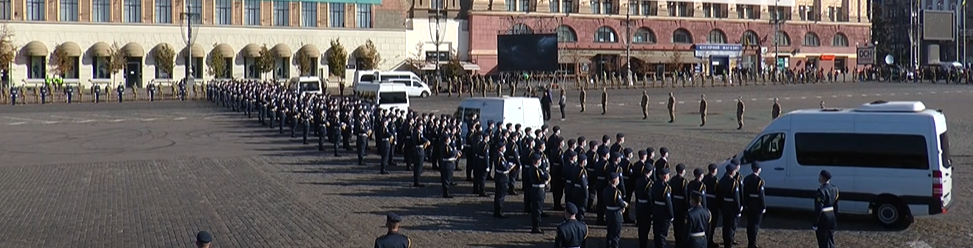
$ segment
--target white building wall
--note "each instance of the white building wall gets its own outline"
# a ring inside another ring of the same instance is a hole
[[[133,42],[141,45],[146,53],[143,58],[142,75],[143,85],[147,85],[155,76],[155,66],[151,52],[158,44],[169,43],[176,52],[176,59],[172,77],[176,80],[182,79],[186,72],[185,61],[179,54],[185,46],[183,35],[185,29],[177,26],[152,26],[140,25],[60,23],[56,24],[34,23],[9,23],[15,34],[13,43],[17,46],[18,53],[10,75],[11,83],[19,84],[27,77],[27,57],[20,53],[22,46],[32,41],[40,41],[46,45],[49,52],[53,53],[56,45],[65,42],[70,41],[78,44],[83,53],[79,67],[79,81],[86,85],[92,76],[92,61],[89,50],[94,43],[104,42],[110,45],[115,41],[121,46]],[[252,27],[223,27],[203,26],[197,32],[196,42],[208,54],[215,44],[224,43],[232,47],[236,53],[233,60],[233,78],[244,78],[244,60],[241,51],[247,44],[267,45],[269,49],[278,44],[285,44],[296,54],[304,44],[314,44],[322,53],[318,61],[318,68],[327,75],[328,69],[325,54],[328,50],[332,39],[338,38],[348,54],[348,65],[354,65],[354,51],[371,39],[382,57],[380,69],[389,69],[408,57],[402,46],[406,42],[406,32],[402,30],[311,29]],[[290,75],[295,76],[299,75],[296,63],[291,62]],[[355,72],[347,69],[345,80],[349,82]],[[204,80],[209,80],[213,77],[204,72]],[[119,74],[115,82],[125,82]]]
[[[406,38],[404,46],[404,50],[409,58],[424,59],[426,51],[436,51],[435,39],[436,29],[436,23],[434,19],[422,18],[415,19],[411,19],[412,29],[406,31]],[[440,36],[442,43],[440,46],[440,51],[455,51],[460,60],[469,61],[469,28],[467,25],[467,20],[445,19],[440,19]],[[417,45],[422,48],[417,50]]]

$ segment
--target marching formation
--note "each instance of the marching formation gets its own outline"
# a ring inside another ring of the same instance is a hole
[[[607,226],[606,247],[618,247],[624,223],[633,223],[638,229],[639,247],[649,247],[649,234],[652,233],[653,247],[665,247],[670,229],[674,232],[675,247],[720,247],[715,239],[715,230],[722,217],[722,246],[728,248],[740,243],[734,240],[739,218],[746,214],[748,247],[757,247],[759,226],[766,209],[763,181],[759,162],[750,164],[753,173],[745,177],[739,173],[740,161],[734,159],[726,166],[724,175],[718,179],[718,164],[692,170],[692,179],[687,178],[687,165],[669,162],[669,148],[658,148],[658,158],[654,148],[636,149],[625,147],[625,134],[603,135],[601,141],[562,137],[560,126],[533,128],[511,123],[499,123],[489,120],[483,126],[475,115],[462,120],[446,115],[421,114],[408,110],[380,108],[371,101],[352,96],[301,94],[273,83],[210,83],[206,99],[251,117],[255,109],[259,121],[283,134],[287,128],[293,138],[300,132],[306,145],[310,134],[317,138],[319,150],[326,151],[325,143],[331,143],[334,156],[341,156],[339,150],[356,151],[359,165],[363,165],[370,140],[374,140],[380,157],[379,173],[387,174],[390,166],[396,166],[395,153],[402,153],[406,169],[413,171],[413,186],[422,187],[421,175],[426,161],[439,172],[443,198],[453,198],[453,172],[463,170],[457,166],[461,158],[465,158],[466,181],[472,181],[474,195],[487,196],[487,180],[494,180],[493,217],[504,218],[511,209],[505,206],[506,196],[524,193],[523,211],[530,214],[531,233],[543,233],[541,219],[548,216],[544,207],[549,188],[554,211],[564,211],[564,222],[557,227],[555,243],[557,247],[586,247],[589,235],[585,220],[595,211],[595,224]],[[822,170],[815,207],[818,220],[813,224],[821,247],[834,247],[833,230],[836,224],[834,215],[838,194],[837,187],[828,184],[831,174]],[[408,238],[380,238],[375,247],[408,247]],[[399,217],[390,215],[388,223],[394,223],[396,237]],[[355,138],[355,150],[351,146],[351,138]],[[743,115],[740,101],[738,116]],[[706,111],[701,111],[704,125]]]

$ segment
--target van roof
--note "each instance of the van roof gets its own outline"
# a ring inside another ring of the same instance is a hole
[[[811,109],[793,110],[787,114],[812,115],[860,115],[883,114],[908,114],[933,116],[939,113],[933,110],[928,110],[922,102],[918,101],[873,101],[875,102],[865,103],[857,108],[845,109],[837,108],[815,109]]]

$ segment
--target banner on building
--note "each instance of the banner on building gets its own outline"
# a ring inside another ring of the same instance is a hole
[[[875,63],[876,52],[874,46],[868,46],[864,47],[857,47],[857,65],[871,65]]]

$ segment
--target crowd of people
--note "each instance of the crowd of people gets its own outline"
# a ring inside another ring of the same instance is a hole
[[[600,140],[589,140],[583,136],[572,138],[561,136],[561,127],[545,125],[535,129],[512,123],[499,123],[488,119],[484,125],[476,115],[462,121],[451,116],[420,113],[409,110],[379,108],[374,102],[353,96],[301,94],[278,84],[223,82],[208,85],[207,99],[234,111],[244,112],[249,118],[255,113],[259,122],[282,133],[288,128],[292,138],[301,133],[305,145],[312,133],[317,139],[319,149],[324,151],[326,142],[331,143],[334,156],[341,156],[340,150],[356,151],[359,165],[363,165],[370,140],[374,140],[380,157],[378,173],[388,174],[390,166],[397,166],[395,154],[402,154],[405,167],[413,172],[413,187],[423,187],[422,175],[425,161],[431,162],[431,168],[439,171],[443,198],[452,198],[457,184],[452,178],[461,158],[465,159],[466,180],[473,183],[472,195],[487,196],[487,181],[493,180],[493,217],[506,218],[510,209],[504,202],[509,195],[524,194],[523,212],[531,213],[531,233],[543,233],[540,220],[547,216],[545,198],[549,193],[553,199],[551,209],[564,212],[565,221],[557,227],[555,243],[557,247],[586,247],[589,236],[586,221],[592,219],[587,213],[595,212],[594,224],[607,226],[606,247],[618,247],[623,223],[634,223],[638,227],[639,247],[649,247],[649,234],[651,230],[654,247],[665,247],[669,230],[673,230],[676,247],[718,247],[714,232],[722,217],[722,245],[727,248],[739,243],[734,240],[738,219],[746,214],[748,247],[756,247],[760,223],[766,208],[759,163],[751,163],[753,174],[744,177],[738,173],[741,162],[734,160],[728,164],[723,178],[717,178],[719,166],[711,163],[706,170],[698,168],[691,171],[693,179],[687,178],[687,165],[669,162],[669,148],[660,147],[657,154],[654,148],[638,149],[625,147],[625,134],[603,135]],[[819,220],[815,225],[820,247],[834,247],[834,208],[837,202],[837,189],[827,183],[832,175],[822,170],[816,204]],[[397,232],[401,217],[389,213],[387,220],[388,234],[376,240],[375,247],[409,247],[412,241]],[[550,93],[546,92],[544,97],[549,106]],[[355,138],[355,150],[349,143]],[[544,116],[550,118],[548,109]]]

